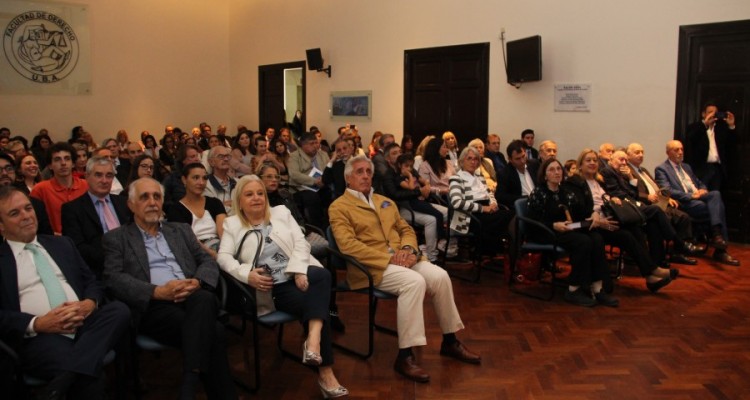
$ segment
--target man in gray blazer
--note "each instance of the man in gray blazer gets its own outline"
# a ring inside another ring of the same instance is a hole
[[[189,226],[185,224],[161,222],[164,188],[152,178],[141,178],[131,184],[128,195],[128,206],[133,213],[133,222],[108,232],[103,239],[105,258],[104,280],[107,286],[116,297],[129,305],[136,316],[136,325],[139,331],[162,343],[181,348],[183,355],[183,378],[180,390],[180,398],[193,398],[198,379],[203,381],[209,398],[226,399],[237,397],[229,371],[225,345],[224,328],[217,320],[219,308],[217,299],[211,291],[217,284],[219,273],[218,266],[211,256],[203,250]]]

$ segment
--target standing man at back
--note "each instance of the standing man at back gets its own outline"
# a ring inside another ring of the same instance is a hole
[[[686,162],[692,166],[696,175],[706,186],[710,190],[721,190],[722,181],[726,174],[726,165],[730,143],[732,139],[736,134],[735,117],[730,111],[720,112],[716,104],[709,101],[703,108],[700,120],[688,126],[686,134],[687,142]]]

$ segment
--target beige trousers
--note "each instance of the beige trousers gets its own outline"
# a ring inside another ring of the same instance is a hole
[[[377,288],[383,291],[397,295],[397,326],[400,349],[426,345],[423,310],[423,303],[426,290],[432,296],[434,308],[438,318],[442,333],[453,333],[464,328],[454,301],[451,280],[445,270],[427,261],[420,261],[410,269],[390,263],[383,274],[383,278]]]

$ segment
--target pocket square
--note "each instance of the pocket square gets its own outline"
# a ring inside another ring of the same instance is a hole
[[[391,203],[389,201],[385,201],[381,204],[381,208],[386,208],[390,206],[391,206]]]

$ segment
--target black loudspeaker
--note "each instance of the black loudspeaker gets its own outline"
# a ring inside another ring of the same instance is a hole
[[[310,49],[306,50],[308,69],[311,70],[319,70],[323,68],[323,61],[321,51],[319,47],[315,49]]]

